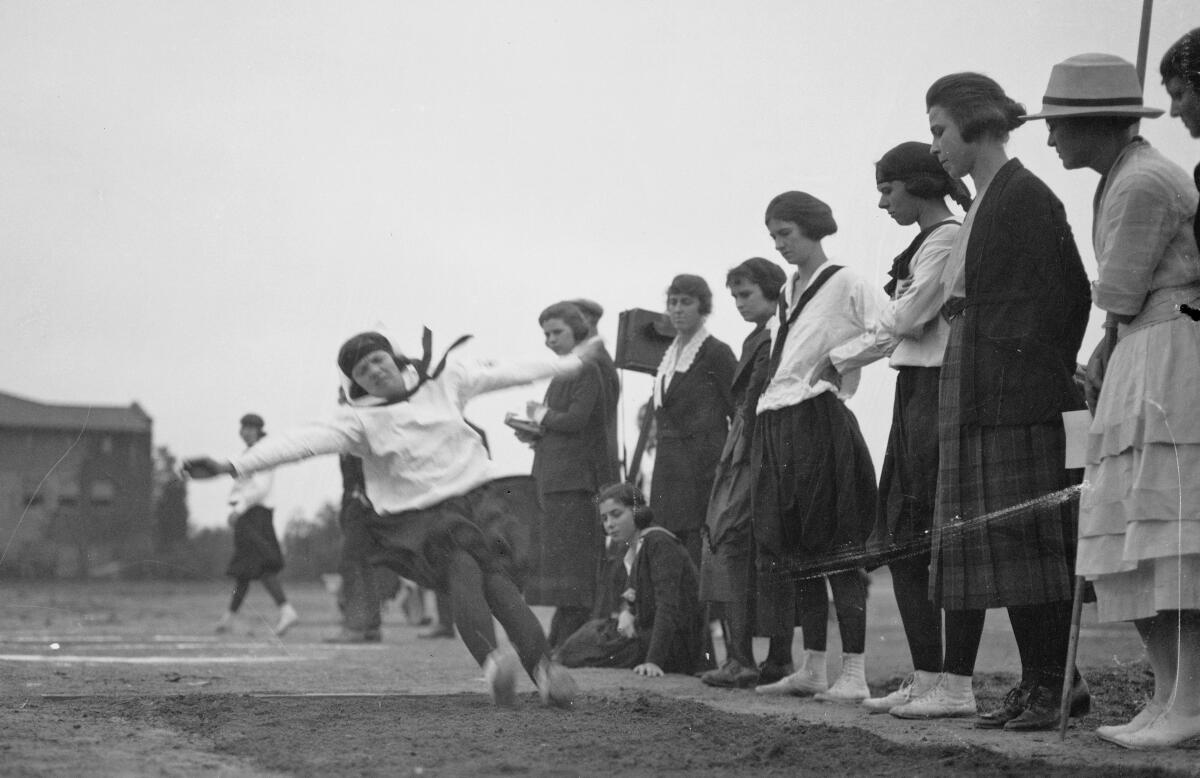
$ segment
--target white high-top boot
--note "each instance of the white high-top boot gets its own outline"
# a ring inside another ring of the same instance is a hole
[[[824,701],[839,702],[859,702],[871,696],[865,677],[865,654],[843,654],[842,672],[835,683],[826,691],[815,694],[815,699]]]
[[[299,619],[297,612],[290,603],[286,602],[280,606],[280,618],[274,630],[275,636],[283,636]]]
[[[873,713],[885,713],[896,707],[907,703],[921,696],[933,687],[937,682],[939,674],[934,672],[918,670],[911,674],[896,691],[879,698],[870,698],[863,701],[862,706]]]
[[[891,709],[889,713],[896,717],[910,719],[923,719],[974,716],[978,714],[972,687],[972,676],[964,676],[942,673],[937,684],[925,694],[905,704]]]
[[[764,694],[788,694],[800,696],[826,691],[828,687],[826,664],[826,652],[806,650],[800,668],[790,675],[775,683],[756,687],[756,692]]]

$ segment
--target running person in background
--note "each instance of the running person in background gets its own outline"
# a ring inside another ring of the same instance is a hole
[[[276,635],[281,636],[298,621],[298,614],[289,603],[276,576],[285,564],[273,525],[273,509],[268,505],[274,474],[268,470],[252,474],[240,474],[236,479],[229,498],[230,510],[228,521],[233,530],[234,552],[226,573],[235,579],[235,586],[228,612],[221,618],[216,627],[218,634],[229,631],[248,591],[251,581],[259,579],[279,608],[279,619],[274,629]],[[261,416],[251,413],[241,417],[239,434],[249,450],[265,437],[265,423]]]
[[[540,379],[577,372],[584,364],[578,354],[519,364],[471,363],[444,359],[430,371],[427,333],[423,358],[416,363],[395,352],[389,340],[378,332],[364,332],[347,340],[336,358],[345,379],[350,405],[339,408],[332,419],[273,436],[271,441],[226,462],[205,457],[189,461],[185,467],[194,477],[239,476],[322,454],[354,454],[362,458],[367,491],[377,513],[368,519],[368,531],[381,550],[380,562],[422,586],[449,591],[458,633],[477,662],[483,667],[496,705],[516,704],[517,661],[537,685],[544,704],[570,706],[577,689],[567,670],[549,660],[547,642],[539,622],[522,598],[506,562],[511,548],[500,538],[487,536],[481,528],[503,510],[501,497],[489,486],[495,475],[482,439],[463,417],[464,406],[474,396]],[[502,624],[515,650],[498,648],[492,617]],[[595,347],[591,340],[577,351],[588,355]]]
[[[866,544],[872,566],[887,563],[915,671],[897,691],[862,702],[871,712],[888,712],[917,698],[933,688],[942,669],[941,609],[929,599],[930,538],[938,471],[937,413],[939,377],[950,325],[941,316],[942,295],[941,276],[960,222],[954,221],[944,199],[951,195],[965,211],[970,205],[969,192],[961,182],[951,178],[931,154],[928,143],[906,142],[893,147],[876,164],[875,174],[878,203],[899,226],[918,226],[918,234],[893,262],[885,292],[890,296],[874,329],[832,350],[827,365],[814,374],[814,379],[831,367],[837,375],[887,357],[897,372],[893,416],[880,482],[875,527]]]

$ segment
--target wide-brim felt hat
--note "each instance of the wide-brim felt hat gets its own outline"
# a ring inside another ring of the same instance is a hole
[[[1162,115],[1164,110],[1145,106],[1143,102],[1142,87],[1133,64],[1115,55],[1099,53],[1088,53],[1071,57],[1053,67],[1043,100],[1042,112],[1025,115],[1023,119],[1037,119],[1079,117],[1121,116],[1150,118]]]

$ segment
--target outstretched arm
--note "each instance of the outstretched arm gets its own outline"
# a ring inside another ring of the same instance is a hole
[[[353,409],[348,408],[340,411],[333,420],[309,425],[280,433],[274,433],[233,459],[221,461],[208,457],[200,457],[184,461],[184,472],[194,478],[210,478],[225,474],[234,475],[251,473],[325,454],[342,453],[357,453],[358,444],[364,435],[363,428]]]

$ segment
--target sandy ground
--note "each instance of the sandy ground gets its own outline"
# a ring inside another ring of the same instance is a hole
[[[261,590],[253,590],[235,633],[218,637],[210,630],[229,593],[224,582],[200,585],[107,583],[0,586],[0,775],[208,776],[319,775],[887,775],[916,773],[935,775],[1200,775],[1200,744],[1163,753],[1127,752],[1098,740],[1091,730],[1133,714],[1149,689],[1138,640],[1130,628],[1094,625],[1086,609],[1080,661],[1096,699],[1092,714],[1074,722],[1064,743],[1055,732],[1018,734],[975,730],[968,721],[909,722],[849,707],[708,688],[690,676],[642,679],[627,671],[587,670],[574,672],[583,693],[572,711],[543,708],[527,678],[522,680],[522,706],[497,710],[490,703],[478,668],[458,641],[420,639],[397,611],[388,611],[383,644],[339,646],[320,642],[336,628],[336,606],[320,585],[288,587],[304,621],[282,640],[270,636],[275,611]],[[868,677],[874,690],[884,691],[906,674],[909,660],[885,572],[876,576],[869,603]],[[996,702],[1014,679],[1016,649],[1002,613],[989,616],[976,686],[982,707]]]

